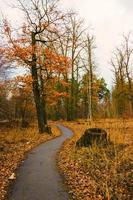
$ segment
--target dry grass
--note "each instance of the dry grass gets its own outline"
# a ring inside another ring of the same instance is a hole
[[[32,127],[27,129],[1,129],[0,132],[0,199],[3,200],[6,198],[8,187],[10,183],[9,178],[11,175],[17,168],[21,163],[21,162],[24,158],[26,153],[34,147],[44,142],[60,135],[60,132],[56,125],[52,123],[50,123],[52,130],[53,135],[44,134],[40,134],[38,133],[36,125],[32,125]]]
[[[106,199],[109,200],[131,200],[133,196],[133,181],[133,136],[133,120],[104,120],[96,121],[90,124],[81,120],[76,121],[78,122],[67,123],[63,123],[69,127],[73,130],[75,134],[73,138],[69,142],[65,143],[64,147],[60,154],[59,161],[59,165],[65,176],[70,186],[70,190],[72,191],[74,199],[81,200],[79,199],[88,200]],[[84,133],[85,129],[90,127],[104,128],[107,131],[112,143],[106,147],[99,147],[95,145],[91,148],[76,148],[75,146],[76,142],[81,136]]]

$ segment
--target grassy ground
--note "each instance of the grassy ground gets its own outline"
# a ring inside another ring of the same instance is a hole
[[[52,131],[53,135],[43,134],[39,134],[35,125],[27,129],[6,129],[4,128],[0,129],[0,200],[4,200],[6,197],[7,192],[9,184],[14,180],[9,180],[9,177],[14,173],[17,168],[21,163],[21,162],[24,158],[26,153],[34,147],[38,145],[39,144],[51,139],[60,135],[60,132],[58,128],[52,123],[51,122]]]
[[[70,191],[73,195],[73,199],[82,200],[131,200],[133,196],[133,120],[104,120],[96,121],[90,124],[86,122],[80,120],[76,122],[66,123],[63,124],[72,129],[75,133],[72,139],[66,142],[59,155],[59,166],[61,170],[64,174],[70,189]],[[75,143],[81,136],[84,133],[85,129],[90,127],[104,128],[107,132],[110,139],[112,143],[106,147],[98,147],[95,145],[91,148],[76,148]]]

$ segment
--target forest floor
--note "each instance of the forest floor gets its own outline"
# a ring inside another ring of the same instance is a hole
[[[91,124],[82,120],[78,120],[75,122],[60,122],[65,126],[70,128],[74,133],[73,137],[65,142],[59,154],[58,159],[58,164],[61,171],[65,177],[67,183],[69,187],[69,192],[75,200],[115,200],[132,200],[133,194],[133,120],[110,120],[101,120],[93,121]],[[34,147],[42,143],[60,135],[60,132],[54,123],[51,123],[53,135],[41,135],[37,133],[37,128],[33,127],[26,129],[0,129],[0,134],[0,199],[4,200],[6,196],[8,187],[15,177],[15,171],[25,158],[26,153]],[[83,147],[81,148],[77,148],[76,145],[77,140],[81,137],[86,129],[91,127],[104,128],[107,132],[109,137],[112,142],[111,144],[105,147],[98,147],[95,145],[92,147],[87,148]]]
[[[114,120],[110,120],[98,120],[91,123],[91,124],[82,120],[79,120],[75,122],[64,122],[63,124],[67,127],[74,131],[74,136],[70,140],[65,142],[60,152],[59,156],[59,160],[58,164],[61,171],[64,175],[70,191],[74,199],[78,200],[82,199],[83,200],[132,200],[133,194],[133,120]],[[87,147],[77,148],[76,145],[77,140],[81,137],[86,129],[91,127],[95,128],[103,128],[106,130],[111,141],[111,144],[105,147],[99,147],[95,145],[92,147]]]
[[[16,175],[15,172],[18,167],[23,161],[28,152],[33,148],[38,145],[44,142],[52,139],[61,135],[61,133],[54,123],[51,123],[52,131],[53,135],[43,134],[39,134],[37,130],[37,127],[34,125],[29,128],[25,129],[13,128],[12,129],[6,128],[1,128],[0,131],[0,200],[2,200],[6,198],[8,188],[11,182],[15,179],[16,179]]]

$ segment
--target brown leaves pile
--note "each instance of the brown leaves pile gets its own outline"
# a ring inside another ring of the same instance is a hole
[[[133,122],[129,121],[125,122],[118,121],[104,123],[104,126],[103,123],[95,122],[92,127],[104,127],[110,135],[110,137],[113,143],[106,147],[99,147],[95,146],[92,148],[81,148],[77,149],[75,146],[76,142],[84,132],[89,125],[85,122],[79,123],[80,122],[66,123],[64,124],[72,129],[75,133],[72,139],[64,143],[64,145],[59,155],[59,167],[64,175],[73,199],[80,200],[109,200],[113,199],[132,200],[132,192],[133,184],[132,180],[133,176],[133,147],[132,138]]]
[[[22,130],[16,129],[8,130],[2,129],[4,130],[0,130],[0,199],[3,200],[5,199],[8,191],[8,187],[10,183],[13,180],[9,180],[12,175],[24,159],[27,152],[37,145],[60,135],[60,131],[58,130],[54,124],[52,124],[52,135],[44,134],[40,134],[38,133],[36,128],[30,128],[26,130]]]
[[[71,158],[71,154],[73,154],[74,149],[72,149],[73,143],[72,141],[66,141],[68,142],[64,143],[64,146],[61,151],[59,155],[59,167],[64,176],[66,181],[69,188],[69,192],[72,197],[72,199],[81,200],[79,199],[89,200],[93,200],[95,196],[95,187],[93,181],[84,173],[76,160],[75,160]]]
[[[58,164],[59,168],[63,174],[65,178],[66,182],[68,186],[69,192],[71,196],[72,199],[81,200],[79,199],[90,200],[94,200],[95,198],[95,187],[94,182],[87,174],[86,175],[82,169],[82,166],[79,165],[79,161],[75,159],[74,154],[75,156],[75,144],[76,140],[80,137],[79,131],[76,136],[75,134],[72,138],[72,139],[66,141],[63,146],[59,154],[58,159]],[[68,128],[72,128],[74,131],[74,127],[78,126],[77,125],[75,126],[71,123],[72,124],[64,123],[65,126],[68,126]],[[97,199],[101,200],[100,199],[99,196]]]

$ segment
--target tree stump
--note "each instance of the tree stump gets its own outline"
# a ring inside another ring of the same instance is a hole
[[[108,140],[107,136],[107,132],[103,129],[99,128],[88,128],[90,129],[86,129],[86,130],[82,137],[77,141],[76,146],[79,147],[88,147],[93,145],[94,144],[100,145],[107,144]]]

